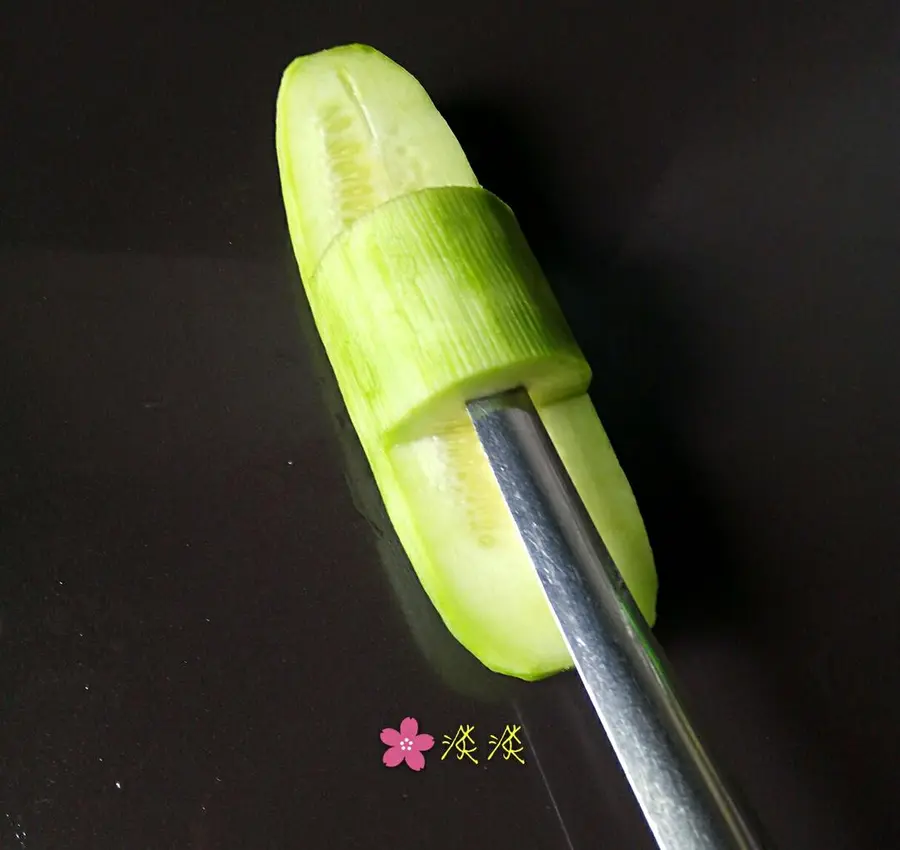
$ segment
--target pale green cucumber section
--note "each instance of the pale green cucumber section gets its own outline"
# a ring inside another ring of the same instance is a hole
[[[386,503],[390,511],[393,499],[404,504],[409,527],[421,549],[419,577],[455,637],[493,671],[535,680],[571,665],[569,655],[542,592],[541,587],[498,489],[471,425],[445,434],[394,446],[389,451],[397,494],[388,493]]]
[[[585,394],[555,404],[537,407],[542,421],[598,531],[642,613],[650,625],[655,624],[658,583],[650,542],[632,489],[616,455],[590,397]]]
[[[331,241],[358,218],[386,201],[423,188],[454,185],[477,186],[478,182],[459,143],[419,82],[408,72],[375,49],[362,45],[345,45],[295,59],[284,72],[276,106],[276,146],[287,214],[301,276],[308,280]]]
[[[386,444],[418,438],[456,427],[466,421],[465,401],[521,385],[527,387],[536,404],[545,404],[585,392],[591,378],[589,368],[511,211],[493,195],[480,188],[444,187],[414,192],[382,205],[353,224],[330,245],[307,289],[318,328],[354,419],[377,431]]]
[[[481,191],[459,144],[418,81],[372,47],[350,45],[299,58],[285,72],[277,102],[276,143],[286,214],[295,254],[316,324],[391,522],[423,587],[452,634],[491,670],[525,679],[538,679],[571,666],[571,660],[466,417],[464,403],[469,396],[522,384],[528,386],[555,446],[646,619],[654,623],[657,583],[651,550],[634,497],[587,394],[589,371],[511,212],[491,194]]]
[[[401,534],[419,551],[420,577],[454,635],[492,670],[527,679],[538,679],[570,666],[571,660],[541,591],[537,578],[497,489],[471,424],[454,432],[395,446],[388,451],[394,474],[385,478],[387,506],[394,502],[404,517]],[[634,497],[589,397],[585,394],[539,408],[539,413],[560,454],[587,509],[644,616],[654,623],[657,582],[652,554]]]

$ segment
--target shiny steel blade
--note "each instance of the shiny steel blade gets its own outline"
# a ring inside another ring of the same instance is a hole
[[[526,391],[520,389],[469,402],[468,412],[494,476],[534,566],[581,679],[660,850],[762,850],[762,846],[696,736],[678,698],[662,652],[630,594],[573,485]]]

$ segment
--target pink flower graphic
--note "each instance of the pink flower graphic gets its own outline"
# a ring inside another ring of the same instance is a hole
[[[422,753],[434,747],[434,740],[431,735],[423,734],[418,734],[418,723],[416,719],[411,717],[406,717],[400,725],[400,730],[385,727],[380,734],[380,740],[389,747],[383,755],[383,763],[389,767],[396,767],[405,761],[408,767],[415,771],[421,771],[425,766],[425,760]]]

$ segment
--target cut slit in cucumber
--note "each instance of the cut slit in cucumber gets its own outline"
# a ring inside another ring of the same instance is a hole
[[[289,223],[302,278],[309,279],[332,240],[358,218],[389,200],[419,189],[442,186],[478,186],[478,182],[459,144],[424,90],[404,69],[373,49],[352,45],[297,58],[285,71],[276,106],[277,150]]]
[[[586,392],[590,372],[510,211],[480,187],[455,137],[415,78],[371,47],[347,46],[300,58],[287,69],[278,98],[276,136],[285,206],[297,260],[316,324],[392,524],[424,588],[452,634],[491,670],[526,679],[540,678],[571,666],[571,660],[465,412],[465,399],[522,383],[528,388],[554,444],[642,612],[652,624],[655,616],[656,577],[651,550],[633,495]]]

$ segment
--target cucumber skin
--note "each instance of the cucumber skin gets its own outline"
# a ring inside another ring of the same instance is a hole
[[[315,319],[355,426],[367,434],[374,431],[387,446],[444,431],[466,421],[465,401],[520,385],[526,386],[536,404],[542,405],[586,392],[592,373],[510,208],[482,188],[446,187],[420,190],[382,205],[350,226],[330,245],[307,288]]]

